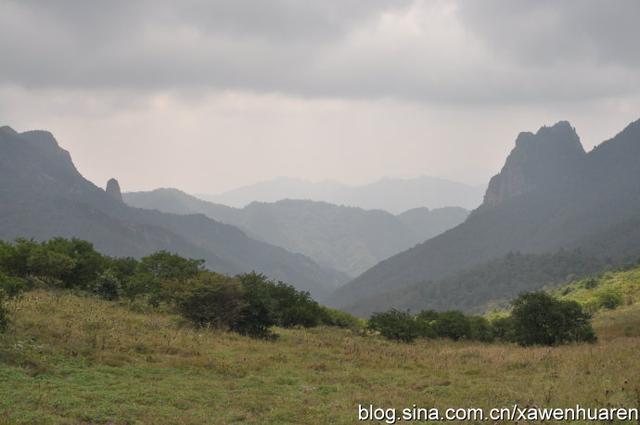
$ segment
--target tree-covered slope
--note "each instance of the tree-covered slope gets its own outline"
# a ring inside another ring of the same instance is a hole
[[[523,133],[518,136],[515,147],[502,170],[490,183],[484,204],[472,213],[464,223],[424,243],[380,263],[337,291],[332,297],[333,304],[362,313],[372,311],[371,306],[385,307],[394,302],[394,294],[400,294],[419,282],[438,282],[453,274],[504,256],[513,251],[542,254],[559,250],[581,248],[585,254],[603,258],[608,257],[615,262],[640,256],[640,238],[634,237],[640,232],[634,224],[640,219],[640,141],[640,121],[631,124],[617,136],[603,143],[589,153],[585,153],[573,128],[566,122],[542,128],[535,134]],[[388,301],[380,301],[381,294],[386,294]]]

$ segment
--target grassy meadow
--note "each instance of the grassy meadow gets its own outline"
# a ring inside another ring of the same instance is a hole
[[[31,291],[9,305],[14,319],[9,331],[0,337],[0,423],[13,424],[223,424],[238,423],[261,424],[343,424],[356,422],[358,403],[400,408],[415,404],[428,407],[500,407],[514,404],[559,407],[580,405],[597,407],[616,406],[634,407],[640,405],[640,303],[597,312],[593,323],[600,341],[596,344],[525,348],[510,344],[421,340],[408,345],[337,328],[279,329],[280,338],[273,342],[252,339],[226,332],[193,328],[177,316],[149,311],[136,311],[132,306],[64,292]]]

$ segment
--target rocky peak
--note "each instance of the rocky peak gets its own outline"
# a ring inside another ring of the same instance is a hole
[[[120,186],[118,182],[115,178],[111,178],[107,183],[106,188],[106,193],[110,195],[111,197],[120,202],[123,202],[123,198],[121,192]]]
[[[519,134],[516,140],[516,145],[508,157],[505,164],[500,173],[492,178],[484,198],[483,206],[494,206],[500,204],[506,199],[537,189],[556,184],[577,172],[586,154],[575,129],[566,121],[561,121],[552,126],[540,128],[537,133],[524,132]]]

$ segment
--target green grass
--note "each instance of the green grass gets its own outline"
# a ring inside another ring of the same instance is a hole
[[[176,316],[150,312],[139,313],[124,305],[69,294],[34,291],[11,305],[15,320],[9,332],[0,339],[0,423],[33,424],[207,424],[355,423],[358,403],[400,408],[413,405],[447,407],[496,407],[514,404],[565,407],[578,403],[588,406],[638,406],[640,397],[640,368],[637,361],[640,350],[640,304],[597,314],[594,324],[601,341],[594,345],[575,345],[553,348],[522,348],[515,345],[423,340],[412,344],[400,344],[340,329],[278,330],[281,338],[274,342],[258,341],[226,332],[193,329]]]
[[[640,266],[629,270],[613,272],[607,272],[597,277],[586,278],[575,281],[569,284],[550,291],[555,295],[561,298],[576,301],[592,313],[607,308],[603,305],[603,300],[607,299],[613,296],[619,300],[620,306],[631,305],[640,302]]]

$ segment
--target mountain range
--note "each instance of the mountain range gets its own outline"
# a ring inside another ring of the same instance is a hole
[[[380,261],[430,238],[463,222],[469,214],[467,210],[457,207],[449,207],[430,210],[426,208],[415,208],[395,216],[383,210],[365,210],[360,208],[339,206],[324,202],[286,199],[271,203],[253,202],[243,208],[235,208],[204,201],[176,189],[158,189],[153,191],[125,193],[124,200],[131,206],[178,214],[202,213],[215,220],[238,227],[254,238],[308,256],[320,264],[353,276],[357,276]]]
[[[107,192],[84,178],[75,167],[68,152],[60,148],[51,133],[44,131],[30,131],[19,133],[9,127],[0,127],[0,239],[9,240],[20,237],[43,240],[59,236],[80,238],[93,242],[97,249],[109,255],[141,257],[158,250],[168,250],[188,257],[205,259],[207,267],[223,273],[234,274],[255,270],[266,274],[271,278],[286,281],[301,289],[309,291],[320,300],[348,279],[348,275],[318,264],[309,258],[252,238],[236,227],[218,222],[202,214],[190,215],[167,214],[158,211],[134,208],[122,203],[118,181],[109,181]]]
[[[433,209],[451,206],[456,206],[471,210],[481,204],[485,186],[474,186],[434,177],[422,176],[411,179],[385,178],[373,183],[359,186],[351,186],[331,181],[315,182],[283,177],[235,189],[218,195],[204,194],[196,194],[199,198],[216,203],[241,208],[255,201],[272,203],[284,199],[296,199],[320,201],[338,205],[357,207],[368,210],[380,209],[396,214],[415,208],[426,207]]]
[[[478,284],[478,279],[469,279],[469,273],[478,275],[492,269],[500,279],[522,279],[528,267],[547,267],[562,261],[564,265],[555,269],[569,273],[581,270],[577,265],[591,258],[600,259],[594,263],[604,265],[638,260],[640,252],[640,121],[633,122],[613,138],[586,153],[574,128],[568,122],[562,121],[550,127],[542,127],[535,133],[525,132],[520,134],[500,173],[492,178],[481,206],[474,210],[464,223],[410,249],[381,262],[335,292],[329,300],[333,305],[363,316],[393,307],[418,309],[428,307],[474,309],[492,299],[505,297],[504,285]],[[548,283],[548,279],[532,274],[517,285],[518,290],[531,290]],[[520,273],[504,274],[508,255],[520,253],[532,256],[514,266]],[[577,255],[575,259],[559,260],[552,254],[566,255],[567,251]],[[451,293],[455,293],[458,300],[452,300]]]

